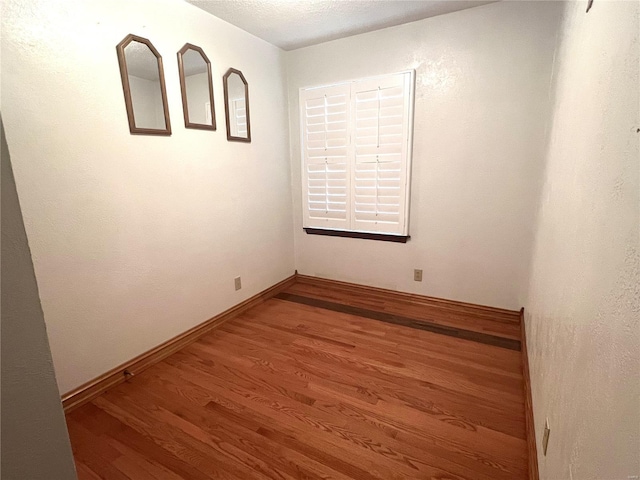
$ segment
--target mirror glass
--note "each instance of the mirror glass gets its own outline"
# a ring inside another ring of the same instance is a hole
[[[185,125],[188,128],[194,128],[216,130],[211,70],[210,62],[201,48],[187,43],[178,53],[178,59]]]
[[[170,134],[170,127],[161,57],[150,42],[146,39],[129,34],[118,46],[118,52],[128,117],[131,133],[164,134]]]
[[[248,89],[247,83],[242,72],[234,69],[229,69],[224,78],[225,98],[225,107],[227,126],[227,134],[228,140],[250,142],[251,137],[250,128]]]

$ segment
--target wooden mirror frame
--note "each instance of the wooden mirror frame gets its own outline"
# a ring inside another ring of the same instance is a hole
[[[149,40],[140,36],[128,34],[116,47],[119,64],[129,126],[130,134],[160,135],[171,135],[171,128],[164,75],[162,57]],[[124,50],[132,41],[136,41],[145,44],[157,58],[159,73],[159,77],[165,122],[165,129],[142,128],[136,127],[132,99],[125,54]]]
[[[251,142],[251,136],[250,113],[249,103],[248,82],[241,71],[230,67],[223,77],[225,111],[227,139],[228,141]],[[229,104],[228,85],[228,78],[233,73],[238,74],[244,84],[246,113],[247,129],[247,138],[234,136],[231,135],[230,124]]]
[[[178,61],[180,84],[182,96],[183,112],[184,116],[185,128],[189,128],[216,131],[216,121],[213,88],[213,84],[211,63],[201,47],[188,43],[187,43],[177,52]],[[206,63],[207,67],[208,80],[210,104],[211,111],[212,125],[194,123],[190,122],[187,97],[186,80],[184,73],[183,56],[188,50],[193,50],[199,53]]]

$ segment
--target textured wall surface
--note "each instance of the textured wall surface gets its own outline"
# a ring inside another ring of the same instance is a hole
[[[55,1],[43,0],[5,0],[2,8],[2,107],[16,180],[31,249],[60,390],[64,393],[282,280],[294,272],[287,111],[284,62],[281,50],[186,3],[166,0]],[[173,135],[169,137],[130,135],[127,120],[115,46],[130,32],[150,39],[163,57]],[[203,48],[212,63],[218,131],[214,132],[184,129],[176,53],[187,41]],[[253,140],[251,144],[226,142],[222,76],[230,66],[243,71],[249,83]],[[243,290],[235,292],[233,278],[242,275]]]
[[[539,193],[547,125],[551,105],[548,92],[561,5],[555,2],[501,2],[314,46],[287,53],[296,257],[296,267],[301,273],[518,310],[522,305],[522,284],[526,281],[533,237],[533,221]],[[416,69],[415,117],[410,216],[410,241],[406,244],[306,235],[302,229],[301,176],[298,93],[300,88],[401,71]],[[413,282],[413,268],[423,268],[423,283]]]
[[[640,158],[639,67],[639,2],[600,2],[596,1],[587,15],[583,3],[568,3],[563,22],[554,71],[555,103],[544,185],[541,199],[528,299],[525,306],[537,440],[541,440],[545,417],[549,418],[551,430],[548,454],[544,457],[538,442],[541,479],[570,479],[570,467],[574,480],[626,479],[640,474]]]
[[[70,480],[76,478],[72,454],[55,377],[45,324],[38,294],[38,289],[17,195],[3,128],[0,120],[1,140],[1,228],[2,232],[1,245],[1,344],[2,422],[1,441],[2,445],[1,464],[3,480]]]

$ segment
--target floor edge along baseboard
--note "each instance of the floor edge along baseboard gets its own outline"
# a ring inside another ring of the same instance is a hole
[[[62,402],[65,414],[89,402],[103,393],[166,358],[172,354],[194,342],[206,334],[249,309],[269,299],[284,290],[296,281],[296,274],[289,277],[202,323],[142,354],[67,393],[62,396]]]
[[[529,480],[539,480],[539,474],[537,452],[537,445],[535,435],[535,427],[533,411],[531,385],[528,354],[526,338],[526,329],[524,315],[524,307],[520,310],[521,344],[522,361],[525,404],[525,419],[528,459]]]
[[[515,321],[523,322],[522,313],[505,309],[450,300],[356,284],[298,274],[297,270],[293,275],[200,324],[88,382],[62,396],[62,403],[66,414],[89,402],[108,390],[116,386],[192,343],[221,325],[257,305],[281,293],[296,282],[320,285],[332,285],[356,292],[369,293],[392,300],[396,299],[461,311],[468,310],[489,315],[493,313],[513,315]],[[530,389],[528,381],[528,365],[526,365],[525,387],[529,390],[528,396],[530,400]],[[524,342],[524,333],[522,333],[523,357],[526,358],[526,346]]]
[[[278,299],[347,314],[407,327],[417,329],[461,339],[513,350],[520,351],[521,345],[520,340],[506,338],[495,335],[435,323],[425,319],[417,319],[373,309],[368,309],[342,303],[338,303],[321,299],[282,292],[274,297]]]

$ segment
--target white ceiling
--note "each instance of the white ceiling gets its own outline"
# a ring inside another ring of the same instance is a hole
[[[186,0],[190,3],[246,31],[286,50],[291,50],[357,34],[487,4],[497,0],[301,0]]]

